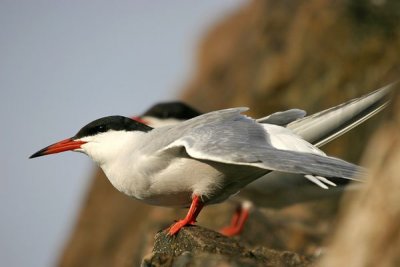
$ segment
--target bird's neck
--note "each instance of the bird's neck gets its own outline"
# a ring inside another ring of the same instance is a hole
[[[113,186],[120,191],[130,196],[141,198],[137,192],[143,191],[148,182],[144,171],[141,166],[146,157],[142,152],[147,143],[146,140],[146,132],[136,131],[131,132],[125,132],[121,133],[117,132],[104,138],[101,142],[95,143],[90,147],[88,155],[100,166]]]

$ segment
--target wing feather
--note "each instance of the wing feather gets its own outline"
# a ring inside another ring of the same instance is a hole
[[[291,109],[289,110],[277,112],[265,117],[257,119],[257,122],[261,123],[272,124],[282,126],[286,126],[286,125],[304,117],[305,117],[306,113],[304,110],[296,109]]]
[[[197,159],[237,165],[247,165],[269,170],[285,172],[316,175],[324,177],[338,177],[350,179],[358,175],[361,170],[358,166],[336,158],[326,156],[322,154],[308,153],[296,151],[278,149],[273,146],[264,127],[252,119],[239,113],[246,109],[240,108],[238,109],[231,109],[208,113],[191,120],[182,123],[177,127],[170,128],[177,132],[180,136],[163,149],[163,152],[171,148],[184,147],[189,156]]]

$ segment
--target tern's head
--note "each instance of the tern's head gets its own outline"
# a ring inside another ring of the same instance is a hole
[[[72,137],[53,144],[42,149],[30,156],[32,158],[68,151],[83,152],[100,164],[109,158],[115,156],[114,154],[119,152],[126,147],[127,142],[131,141],[133,136],[142,134],[152,130],[152,128],[136,120],[121,116],[110,116],[108,117],[100,118],[88,124],[78,131],[76,135]]]
[[[183,102],[176,101],[174,102],[167,102],[159,103],[155,105],[150,108],[140,116],[134,118],[140,121],[152,126],[153,127],[159,127],[168,125],[172,125],[180,122],[184,120],[191,119],[202,114],[196,110]]]

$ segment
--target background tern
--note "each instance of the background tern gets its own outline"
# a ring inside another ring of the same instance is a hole
[[[169,227],[169,234],[174,235],[185,225],[193,224],[204,205],[222,202],[248,184],[272,171],[301,174],[312,180],[319,180],[329,184],[329,177],[352,179],[360,174],[360,168],[353,164],[327,155],[288,128],[255,120],[242,114],[248,108],[232,108],[207,113],[174,125],[154,128],[136,120],[120,116],[109,116],[94,121],[86,125],[74,136],[49,146],[33,154],[31,158],[67,151],[73,151],[85,153],[100,166],[112,184],[121,192],[152,205],[190,207],[186,217]]]
[[[295,109],[276,113],[260,119],[258,121],[287,127],[300,136],[318,147],[321,147],[362,123],[382,110],[388,104],[388,95],[397,84],[391,84],[369,94],[342,104],[306,117],[306,111]],[[235,214],[231,221],[231,225],[222,229],[223,234],[231,236],[240,233],[249,214],[249,211],[255,203],[258,207],[281,208],[289,205],[333,196],[341,192],[347,187],[349,180],[343,179],[332,179],[333,183],[311,178],[311,184],[309,180],[302,179],[302,175],[291,174],[274,171],[251,183],[241,190],[239,195],[230,200],[238,203]],[[157,127],[174,124],[184,120],[192,118],[202,113],[181,102],[166,102],[154,105],[142,115],[136,118],[153,127]],[[359,188],[355,185],[350,188]]]

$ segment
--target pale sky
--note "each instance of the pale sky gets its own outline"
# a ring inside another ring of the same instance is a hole
[[[208,28],[225,15],[243,4],[247,0],[165,1],[151,1],[140,0],[108,1],[104,0],[90,1],[73,0],[69,1],[41,0],[1,0],[0,5],[0,72],[1,160],[2,174],[0,180],[0,266],[53,266],[75,221],[79,206],[87,189],[93,165],[86,156],[75,153],[67,153],[31,160],[27,159],[32,153],[56,141],[72,136],[85,124],[99,117],[118,114],[127,116],[140,113],[155,102],[175,99],[183,85],[189,78],[193,70],[196,45]]]

